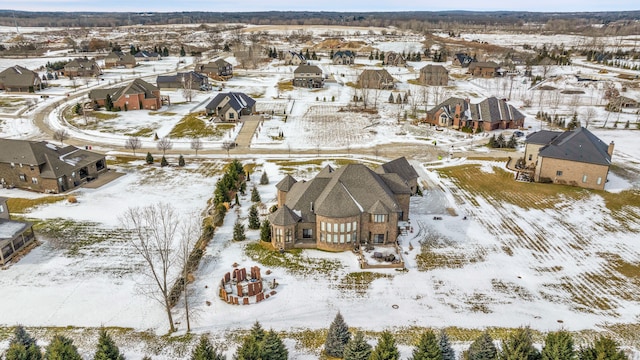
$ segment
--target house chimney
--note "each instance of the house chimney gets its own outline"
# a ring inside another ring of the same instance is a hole
[[[611,158],[613,153],[614,147],[614,143],[612,140],[608,147],[607,153],[608,153]]]

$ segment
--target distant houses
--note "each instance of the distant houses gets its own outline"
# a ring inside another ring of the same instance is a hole
[[[143,109],[150,110],[158,110],[162,105],[162,99],[159,88],[141,79],[136,79],[125,86],[103,89],[94,89],[89,92],[89,97],[95,106],[102,107],[108,106],[108,98],[111,101],[113,109],[120,110],[139,110]]]
[[[104,61],[105,63],[105,68],[117,68],[121,67],[126,68],[131,68],[135,67],[137,63],[135,56],[128,53],[124,53],[121,51],[113,51],[106,56]]]
[[[75,188],[107,171],[106,159],[104,155],[72,146],[59,146],[42,141],[35,141],[0,139],[0,186],[5,187],[13,187],[47,193],[61,193]]]
[[[426,117],[425,121],[429,124],[457,129],[468,129],[474,132],[483,131],[489,131],[499,129],[515,129],[523,127],[525,116],[513,106],[507,103],[505,100],[492,97],[485,99],[479,103],[474,104],[468,99],[452,97],[446,100],[427,111]]]
[[[220,80],[224,80],[233,77],[233,68],[232,64],[222,59],[218,59],[214,61],[206,64],[197,64],[195,67],[195,71],[199,73],[204,74],[214,79]]]
[[[301,53],[296,52],[292,51],[286,51],[283,55],[283,60],[286,65],[302,65],[307,64],[308,61],[305,56]]]
[[[353,65],[355,60],[355,53],[351,51],[347,50],[343,51],[338,51],[333,54],[332,61],[334,65]]]
[[[297,87],[316,88],[322,88],[324,85],[324,79],[322,70],[318,66],[314,65],[299,65],[294,71],[293,86]]]
[[[393,66],[402,66],[406,65],[406,60],[401,54],[391,51],[384,53],[384,65]]]
[[[134,56],[137,62],[138,61],[155,61],[160,60],[162,56],[158,53],[151,51],[142,50],[142,51],[137,52]]]
[[[498,76],[500,67],[498,64],[492,61],[487,62],[471,62],[468,67],[468,73],[475,77],[490,78]]]
[[[254,99],[243,93],[237,92],[230,92],[226,93],[219,93],[205,106],[206,114],[216,116],[221,121],[237,121],[244,115],[250,115],[254,114],[256,110],[255,108],[256,102]]]
[[[156,80],[157,87],[161,89],[180,89],[207,90],[210,88],[208,76],[192,71],[179,73],[175,75],[166,75],[158,76]]]
[[[18,92],[31,93],[40,90],[44,87],[40,76],[35,72],[25,68],[19,65],[15,65],[0,72],[0,90],[4,90],[7,92]]]
[[[533,170],[533,181],[569,185],[592,189],[604,189],[611,163],[615,143],[606,144],[583,126],[570,131],[538,131],[527,136],[524,160],[526,168]]]
[[[361,72],[358,78],[358,85],[363,88],[376,89],[393,89],[395,86],[395,79],[391,76],[387,70],[383,69],[366,69]]]
[[[5,265],[16,256],[15,255],[36,239],[32,228],[32,223],[23,221],[11,220],[9,209],[7,204],[8,198],[0,197],[0,265]]]
[[[448,79],[449,72],[444,66],[440,65],[433,65],[429,64],[420,69],[420,74],[418,80],[421,85],[430,86],[447,86],[449,78]]]
[[[476,61],[476,60],[465,53],[456,53],[452,61],[452,66],[456,67],[467,68],[471,63]]]
[[[96,61],[92,59],[82,58],[76,58],[71,61],[64,66],[64,75],[71,78],[76,77],[94,77],[102,74],[102,70],[96,62]]]

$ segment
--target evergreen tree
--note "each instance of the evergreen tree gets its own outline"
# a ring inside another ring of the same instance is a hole
[[[284,360],[288,359],[288,351],[282,341],[276,333],[271,329],[266,335],[263,342],[261,349],[261,358],[264,360]]]
[[[162,52],[162,56],[164,57],[168,57],[169,56],[169,52],[167,47],[164,47]]]
[[[572,119],[568,124],[567,126],[567,130],[572,130],[577,128],[580,127],[580,122],[578,121],[577,114],[578,113],[574,112]]]
[[[272,241],[271,240],[271,233],[270,224],[269,220],[265,219],[262,224],[260,228],[260,237],[261,241],[268,242]]]
[[[153,164],[154,160],[153,156],[152,156],[149,151],[146,156],[146,163],[149,164]]]
[[[451,346],[447,333],[443,330],[442,330],[439,335],[438,343],[442,354],[442,360],[456,360],[456,357],[455,352]]]
[[[489,147],[494,148],[496,147],[496,140],[495,133],[494,136],[493,134],[489,140],[489,144],[488,142]]]
[[[501,148],[505,147],[506,144],[504,136],[501,132],[497,138],[495,144],[496,142],[496,147]]]
[[[169,165],[167,160],[165,156],[163,155],[161,159],[161,164],[160,162],[161,167],[165,167]]]
[[[107,111],[111,111],[113,109],[114,105],[111,97],[110,94],[107,94],[105,100],[105,108]]]
[[[502,350],[499,356],[499,360],[540,360],[540,352],[533,346],[533,342],[531,330],[528,328],[519,328],[508,336],[502,343]]]
[[[366,342],[364,338],[364,334],[358,330],[355,335],[345,346],[343,354],[343,360],[369,360],[370,355],[372,350],[371,345]]]
[[[258,342],[262,342],[264,339],[266,334],[260,323],[257,320],[252,327],[250,331],[250,336],[254,338]]]
[[[23,327],[18,325],[14,330],[14,336],[11,341],[8,349],[5,355],[5,360],[38,360],[42,359],[40,347],[36,344],[36,340],[29,335]]]
[[[185,165],[185,160],[183,156],[184,155],[180,155],[178,160],[178,164],[180,167],[184,167]]]
[[[186,52],[183,45],[181,45],[180,54],[181,57],[184,57],[186,54]]]
[[[395,340],[392,334],[388,331],[384,331],[381,336],[378,342],[369,359],[372,360],[398,360],[400,356]]]
[[[221,353],[217,351],[211,344],[206,335],[202,335],[198,344],[193,350],[191,356],[190,360],[223,360],[227,358]]]
[[[252,190],[251,197],[251,201],[254,202],[260,202],[261,200],[260,194],[259,193],[256,187],[253,187]]]
[[[228,43],[224,45],[223,51],[228,52],[230,51],[230,47]]]
[[[422,334],[417,345],[413,350],[411,360],[443,360],[443,354],[439,343],[433,331],[429,330]]]
[[[242,241],[246,240],[246,238],[244,226],[241,222],[237,221],[236,221],[234,225],[233,232],[233,241]]]
[[[249,221],[248,228],[251,229],[259,229],[260,227],[260,222],[256,205],[252,205],[249,211]]]
[[[484,332],[471,344],[468,350],[467,357],[468,360],[497,360],[497,350],[490,335],[486,332]]]
[[[618,344],[614,341],[608,337],[600,336],[594,343],[592,347],[584,348],[579,350],[578,356],[579,360],[628,360],[628,357],[624,353],[624,352],[618,349]]]
[[[328,330],[327,337],[325,343],[325,353],[330,356],[340,358],[342,358],[345,346],[349,342],[351,335],[348,330],[348,326],[345,322],[343,316],[338,311]]]
[[[393,103],[395,102],[394,99],[393,93],[390,93],[388,101],[389,103]]]
[[[50,344],[47,346],[44,358],[46,360],[82,360],[82,357],[78,353],[77,349],[72,340],[64,336],[60,335],[55,335],[52,340]]]
[[[96,360],[123,360],[126,358],[120,354],[119,350],[109,334],[107,333],[105,329],[101,329],[99,335],[98,343],[96,352],[93,359]]]
[[[545,339],[544,346],[542,349],[541,356],[542,360],[574,360],[576,355],[574,348],[574,345],[572,337],[570,333],[566,331],[549,332]]]
[[[515,134],[512,134],[508,142],[506,147],[511,148],[516,148],[517,144],[517,140],[516,139]]]
[[[269,184],[269,179],[267,173],[263,171],[263,172],[261,176],[260,183],[261,185],[265,185]]]
[[[256,340],[253,336],[249,335],[244,339],[243,343],[237,350],[234,356],[234,360],[262,360],[261,353],[261,346],[260,342]]]

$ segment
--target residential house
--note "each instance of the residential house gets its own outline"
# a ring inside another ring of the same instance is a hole
[[[618,97],[611,99],[607,105],[606,108],[612,111],[621,111],[621,109],[639,108],[639,102],[631,98],[623,96],[618,96]]]
[[[32,224],[28,222],[11,220],[10,214],[7,204],[8,198],[0,197],[0,265],[5,265],[21,250],[35,240]]]
[[[399,221],[408,221],[411,189],[397,173],[378,173],[361,164],[349,164],[336,170],[328,165],[310,181],[299,181],[288,175],[276,185],[277,190],[278,210],[269,215],[272,243],[275,248],[281,249],[304,248],[315,248],[333,251],[353,250],[363,244],[395,244],[399,235]]]
[[[526,140],[525,161],[529,166],[534,165],[533,172],[534,181],[569,185],[592,189],[604,190],[605,185],[610,167],[614,146],[613,141],[608,145],[585,128],[581,127],[570,131],[561,132],[547,131],[540,131],[529,135]]]
[[[358,85],[363,88],[378,89],[393,89],[395,86],[395,80],[389,73],[386,69],[366,69],[361,72],[358,78]]]
[[[0,72],[0,90],[4,90],[7,92],[34,92],[42,89],[43,87],[42,80],[39,75],[35,72],[25,68],[19,65],[15,65]]]
[[[472,104],[469,99],[465,99],[452,97],[437,105],[426,113],[426,122],[438,126],[451,127],[455,129],[470,129],[474,132],[483,131],[489,131],[497,129],[515,129],[523,127],[525,116],[513,106],[509,104],[504,100],[493,97],[488,98],[476,104]]]
[[[336,65],[353,65],[354,63],[355,57],[355,53],[351,51],[347,50],[345,51],[339,51],[335,52],[332,58],[333,64]]]
[[[208,76],[192,71],[188,71],[190,72],[178,73],[175,75],[162,75],[157,77],[156,82],[158,88],[163,89],[184,89],[186,88],[196,90],[207,90],[210,88]]]
[[[217,116],[222,121],[236,121],[240,119],[242,115],[252,115],[256,110],[256,102],[254,99],[243,93],[237,92],[231,92],[227,93],[220,93],[213,98],[206,106],[206,114]]]
[[[134,56],[137,62],[138,61],[156,61],[161,59],[161,55],[158,53],[151,51],[142,50],[142,51],[137,52]]]
[[[420,69],[420,74],[418,80],[420,84],[427,86],[448,86],[448,76],[449,72],[444,66],[440,65],[433,65],[429,64]]]
[[[314,88],[322,88],[324,85],[324,79],[322,70],[318,66],[314,65],[299,65],[294,71],[293,86],[299,87]]]
[[[384,65],[395,66],[402,66],[406,65],[406,60],[401,54],[391,51],[385,53],[384,58]]]
[[[106,56],[105,60],[105,68],[118,68],[116,67],[132,68],[136,66],[136,60],[135,56],[134,56],[129,53],[124,53],[121,51],[114,51]]]
[[[105,106],[107,97],[110,96],[114,108],[122,110],[139,110],[143,109],[152,110],[158,110],[162,105],[162,100],[159,88],[141,79],[135,79],[126,86],[103,89],[94,89],[89,92],[89,97],[96,106]]]
[[[305,56],[301,53],[299,53],[292,51],[286,51],[283,55],[283,60],[286,65],[302,65],[307,64],[307,60]]]
[[[98,65],[95,60],[86,58],[76,58],[71,61],[64,66],[64,75],[71,78],[76,77],[94,77],[102,74],[102,70]]]
[[[452,65],[456,67],[468,68],[471,63],[476,61],[476,60],[465,53],[456,53],[453,60],[452,61]]]
[[[60,193],[75,188],[107,171],[105,156],[101,154],[71,146],[59,146],[42,141],[35,141],[0,139],[0,186],[9,188],[14,187],[46,193]]]
[[[408,187],[411,191],[412,195],[416,194],[418,189],[418,185],[417,180],[419,177],[413,166],[410,165],[407,159],[403,156],[386,163],[376,168],[376,172],[382,174],[397,174]]]
[[[473,62],[469,64],[468,69],[468,73],[476,77],[490,78],[498,76],[500,67],[498,64],[492,61],[487,62]]]
[[[218,79],[223,78],[225,79],[233,76],[233,66],[228,62],[222,59],[218,59],[210,63],[204,64],[197,64],[195,68],[196,72],[204,74],[212,78]]]

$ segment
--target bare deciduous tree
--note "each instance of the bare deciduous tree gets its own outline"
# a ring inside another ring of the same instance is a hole
[[[232,140],[227,140],[222,143],[222,147],[225,151],[226,150],[228,157],[230,156],[229,153],[230,150],[235,147],[235,142],[231,141]]]
[[[127,139],[125,143],[125,148],[133,151],[134,157],[136,154],[136,150],[141,148],[142,144],[140,138],[136,136],[132,136],[128,138]]]
[[[180,251],[179,255],[180,265],[183,270],[182,276],[184,281],[183,297],[187,327],[187,332],[190,332],[190,318],[192,311],[189,306],[189,297],[188,286],[192,280],[190,273],[191,270],[189,261],[190,255],[196,243],[200,236],[200,229],[196,220],[198,217],[194,214],[182,223],[180,238]]]
[[[168,317],[171,332],[175,332],[175,328],[171,311],[171,287],[172,281],[171,274],[176,258],[176,252],[173,246],[179,225],[179,221],[174,210],[169,204],[159,203],[140,208],[129,208],[119,219],[121,224],[131,235],[128,239],[130,245],[143,259],[146,266],[145,274],[152,280],[148,287],[156,289],[146,293],[163,305]]]
[[[190,145],[192,150],[195,150],[196,154],[196,156],[198,155],[198,151],[202,149],[203,148],[203,144],[200,138],[193,138],[191,141]]]
[[[173,143],[170,139],[169,137],[163,137],[158,141],[157,146],[158,150],[160,150],[163,152],[163,156],[165,155],[166,151],[172,149],[173,145]]]
[[[191,102],[195,91],[193,88],[193,81],[192,74],[190,73],[186,73],[186,74],[182,76],[182,94],[186,101],[187,102]]]
[[[60,130],[56,130],[53,135],[54,140],[56,140],[60,141],[61,145],[63,145],[65,140],[69,137],[69,134],[67,130],[65,129],[58,129]]]

